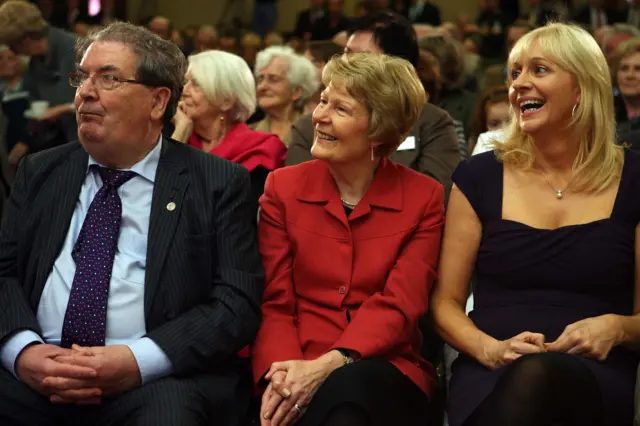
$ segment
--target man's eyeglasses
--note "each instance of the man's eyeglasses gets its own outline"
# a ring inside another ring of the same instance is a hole
[[[99,90],[104,90],[108,91],[113,90],[125,83],[138,84],[153,87],[158,87],[153,85],[137,80],[119,78],[111,74],[99,73],[94,74],[91,76],[83,72],[78,71],[69,73],[69,83],[72,87],[79,88],[90,78],[92,80],[92,84]]]

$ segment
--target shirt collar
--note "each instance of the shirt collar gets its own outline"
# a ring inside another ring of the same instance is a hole
[[[138,175],[153,183],[155,183],[156,172],[160,157],[163,141],[162,135],[153,149],[142,160],[135,164],[131,168],[123,170],[129,170],[134,172]],[[90,156],[89,157],[87,172],[88,173],[90,166],[95,165],[106,167],[98,162]]]

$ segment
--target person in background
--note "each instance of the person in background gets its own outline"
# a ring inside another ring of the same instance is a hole
[[[251,69],[253,71],[255,67],[255,63],[258,52],[262,49],[262,40],[257,34],[253,33],[247,33],[242,36],[241,43],[242,56],[243,58]]]
[[[614,104],[616,108],[616,122],[618,126],[618,134],[621,141],[625,139],[628,132],[635,130],[640,130],[640,37],[636,37],[628,40],[619,45],[614,54],[611,63],[611,68],[613,77],[614,85],[618,92],[614,99]]]
[[[344,7],[343,0],[326,0],[326,13],[314,23],[311,29],[311,35],[310,40],[316,41],[323,40],[329,40],[337,34],[341,32],[349,29],[351,22],[349,18],[344,15],[343,10]]]
[[[604,26],[611,25],[625,21],[626,16],[610,4],[613,3],[606,0],[588,0],[585,5],[577,9],[571,20],[593,32]]]
[[[238,56],[222,51],[207,51],[190,57],[181,101],[174,118],[175,128],[172,138],[208,153],[222,157],[245,167],[250,173],[252,190],[251,199],[257,215],[258,198],[262,195],[266,178],[268,173],[283,165],[286,148],[277,136],[252,130],[244,123],[254,112],[256,107],[255,80],[246,62]]]
[[[490,131],[494,131],[506,128],[510,121],[510,105],[508,97],[508,89],[504,86],[498,86],[486,91],[475,105],[474,120],[468,144],[470,153],[475,153],[475,147],[479,136],[484,133]]]
[[[343,48],[331,41],[327,40],[328,41],[318,41],[310,42],[304,54],[304,56],[312,62],[316,68],[317,72],[318,81],[321,81],[323,69],[328,61],[334,56],[342,54]],[[305,105],[303,113],[306,114],[311,114],[318,104],[320,99],[320,93],[324,90],[324,86],[321,83],[319,88],[313,96],[309,98],[309,99]]]
[[[139,26],[116,22],[78,44],[78,69],[66,78],[77,90],[78,140],[26,158],[21,162],[0,233],[0,313],[0,412],[3,424],[26,426],[82,423],[100,425],[236,426],[244,420],[251,390],[246,367],[236,354],[254,339],[259,326],[263,273],[255,236],[255,218],[249,198],[249,174],[243,167],[161,136],[164,116],[173,116],[183,86],[186,60],[179,48]]]
[[[638,209],[640,157],[616,144],[611,78],[606,60],[592,36],[580,26],[554,23],[528,33],[516,45],[509,56],[509,99],[514,112],[504,142],[495,145],[495,151],[472,156],[456,170],[447,216],[437,284],[432,297],[433,318],[440,335],[460,354],[453,364],[449,393],[448,413],[450,426],[533,426],[561,424],[571,426],[615,426],[632,424],[634,391],[639,356],[636,351],[640,340],[640,279],[637,260],[640,255],[640,213]],[[467,316],[465,309],[472,273],[474,277],[474,310]]]
[[[171,22],[168,18],[161,16],[156,16],[151,18],[147,25],[147,27],[150,31],[154,33],[164,40],[170,41],[173,33],[173,26]]]
[[[265,35],[264,40],[264,44],[265,48],[266,48],[274,46],[280,46],[284,45],[284,39],[282,35],[277,31],[270,31]]]
[[[440,65],[442,81],[442,87],[439,94],[433,94],[431,102],[448,112],[454,120],[459,122],[462,126],[464,135],[469,135],[473,118],[473,109],[477,98],[475,94],[463,88],[466,77],[464,73],[464,62],[460,50],[453,39],[446,37],[441,33],[435,32],[422,37],[419,41],[420,48],[432,54]],[[462,136],[463,144],[466,148],[466,136]]]
[[[6,132],[2,137],[5,144],[3,148],[8,154],[8,162],[15,169],[20,161],[28,151],[28,120],[24,114],[30,108],[29,95],[25,88],[24,73],[28,64],[24,59],[15,53],[6,45],[0,45],[0,90],[2,102],[2,110],[6,123],[4,127]]]
[[[217,31],[213,26],[209,25],[203,25],[198,28],[195,38],[194,43],[194,53],[200,53],[208,50],[212,50],[217,48],[218,38]]]
[[[312,30],[317,21],[318,21],[324,17],[326,12],[325,5],[325,0],[310,0],[309,8],[303,10],[298,13],[294,30],[292,35],[301,40],[305,41],[311,39],[312,35]]]
[[[507,67],[506,60],[516,42],[526,34],[534,29],[527,21],[521,20],[517,20],[509,26],[507,32],[506,51],[505,62],[492,65],[486,68],[479,79],[480,83],[480,89],[484,92],[496,86],[504,86],[505,82],[507,79]]]
[[[618,23],[609,27],[600,34],[600,44],[605,55],[611,67],[611,62],[617,48],[621,43],[634,37],[640,37],[640,29],[624,23]]]
[[[253,125],[253,129],[263,132],[276,134],[288,147],[291,142],[291,126],[301,115],[306,103],[316,92],[319,86],[316,68],[310,60],[305,57],[294,52],[291,48],[282,46],[272,46],[258,53],[256,60],[255,70],[258,104],[265,114],[265,119]]]
[[[482,8],[479,12],[476,23],[482,36],[482,40],[479,49],[479,53],[483,60],[484,64],[483,68],[496,63],[503,59],[505,48],[506,30],[509,24],[508,17],[502,13],[499,7],[499,0],[481,0],[483,4]]]
[[[411,426],[427,424],[428,398],[434,388],[436,379],[434,367],[419,356],[421,335],[417,324],[427,309],[430,289],[434,282],[444,216],[444,192],[441,184],[387,158],[405,139],[426,103],[425,93],[413,67],[407,60],[380,54],[362,53],[333,57],[323,72],[324,89],[321,102],[312,115],[317,132],[311,152],[315,160],[292,167],[285,167],[269,175],[260,203],[259,242],[266,275],[262,309],[263,322],[252,348],[253,379],[263,391],[259,423],[264,426]]]
[[[255,0],[253,12],[252,32],[256,33],[265,39],[267,33],[274,30],[276,26],[278,18],[278,9],[277,0]]]
[[[440,11],[437,5],[425,0],[409,0],[403,10],[403,15],[413,24],[427,24],[436,27],[441,25]]]
[[[220,32],[220,37],[218,43],[218,49],[230,53],[234,54],[238,54],[239,46],[238,47],[239,38],[239,34],[234,28],[228,28]]]
[[[627,18],[626,23],[635,27],[638,28],[640,27],[640,0],[632,0],[628,6],[627,11]]]
[[[30,58],[28,68],[25,74],[25,89],[29,93],[31,101],[47,101],[51,107],[38,119],[47,130],[47,135],[33,139],[28,143],[30,152],[58,145],[64,141],[75,140],[77,136],[77,126],[75,118],[73,100],[75,91],[68,83],[66,76],[75,70],[76,64],[74,49],[76,39],[74,35],[48,25],[37,7],[25,1],[10,0],[0,5],[0,42],[9,46],[14,52]]]
[[[86,22],[79,21],[74,23],[72,30],[73,34],[75,34],[78,38],[82,38],[87,36],[89,33],[91,28],[90,27]]]
[[[450,116],[443,110],[431,104],[427,103],[422,110],[420,117],[407,137],[394,153],[390,153],[390,159],[434,178],[444,185],[446,195],[451,187],[451,174],[460,161],[460,152],[454,124]],[[358,53],[367,52],[392,55],[406,59],[415,67],[419,64],[419,48],[415,31],[406,18],[389,11],[379,11],[363,17],[355,22],[350,31],[345,53]],[[285,165],[294,165],[313,159],[310,152],[314,141],[314,127],[311,115],[300,117],[292,129],[292,142],[288,150]]]

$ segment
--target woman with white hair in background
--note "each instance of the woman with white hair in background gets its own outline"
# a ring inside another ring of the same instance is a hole
[[[296,53],[291,47],[279,46],[273,46],[259,52],[256,59],[255,70],[258,104],[267,117],[253,126],[255,130],[274,133],[279,136],[287,147],[290,142],[290,132],[292,124],[301,116],[306,103],[316,92],[320,84],[314,64],[307,58]]]
[[[239,56],[222,51],[214,50],[190,56],[182,98],[174,118],[175,130],[171,138],[188,144],[194,147],[237,163],[248,169],[250,173],[253,199],[257,211],[257,202],[264,189],[264,184],[268,173],[283,165],[286,148],[280,139],[275,135],[252,130],[244,122],[256,109],[255,81],[252,73],[245,61]]]
[[[619,426],[632,424],[638,354],[634,350],[640,340],[640,213],[640,156],[616,145],[611,76],[603,52],[588,32],[573,25],[551,24],[524,35],[511,51],[508,64],[512,117],[503,142],[495,144],[495,151],[476,155],[460,165],[453,176],[454,185],[449,202],[437,285],[432,296],[433,318],[440,335],[461,354],[453,364],[449,393],[448,413],[450,426]],[[471,275],[475,274],[473,311],[467,317],[465,310]]]

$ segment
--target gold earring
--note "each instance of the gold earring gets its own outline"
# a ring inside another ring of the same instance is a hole
[[[374,150],[373,145],[371,148],[371,160],[372,162],[375,161]]]

